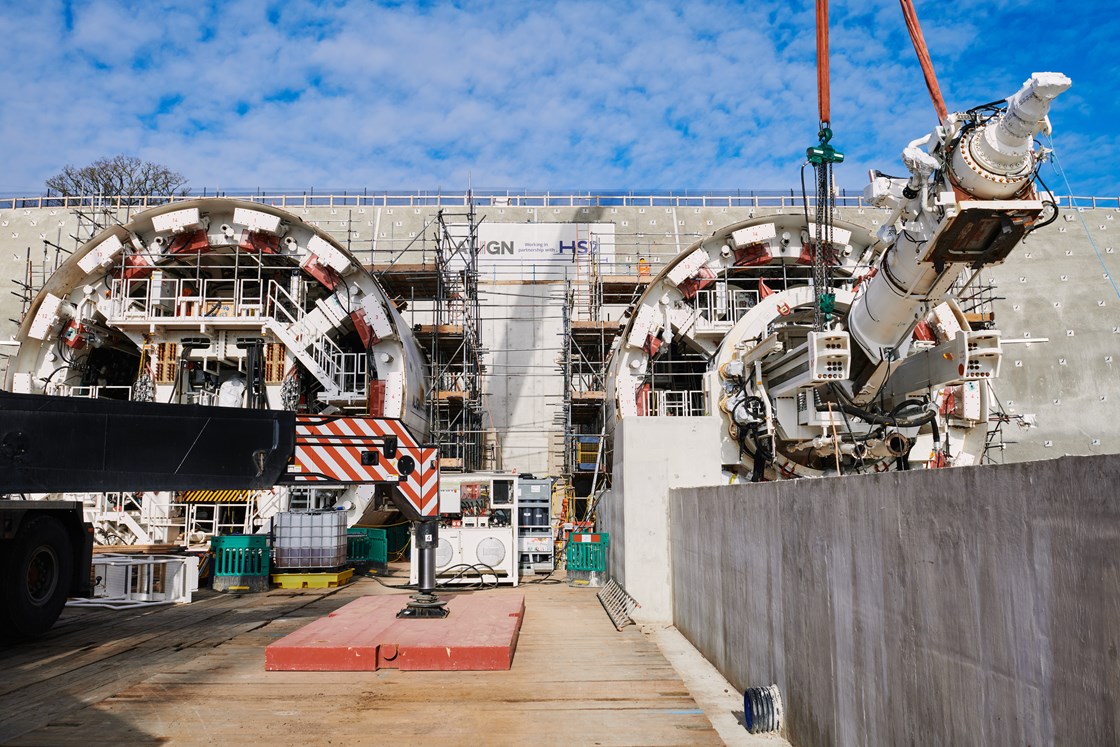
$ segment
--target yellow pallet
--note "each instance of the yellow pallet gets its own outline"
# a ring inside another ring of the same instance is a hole
[[[354,572],[352,568],[335,573],[326,572],[322,573],[291,573],[275,574],[271,576],[272,583],[284,589],[317,588],[327,588],[336,587],[346,584],[351,578]]]

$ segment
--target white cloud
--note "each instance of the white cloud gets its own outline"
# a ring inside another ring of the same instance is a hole
[[[193,187],[359,189],[462,187],[552,189],[781,189],[796,184],[805,147],[815,141],[817,117],[811,3],[659,2],[584,0],[383,6],[370,3],[252,2],[138,4],[100,1],[72,4],[73,29],[61,4],[9,8],[0,17],[0,32],[9,44],[9,85],[0,99],[0,136],[7,145],[1,191],[35,192],[60,167],[123,151],[163,162],[189,176]],[[1035,69],[1062,69],[1075,78],[1075,88],[1055,106],[1056,140],[1076,192],[1118,193],[1115,83],[1118,71],[1111,45],[1120,25],[1104,4],[1070,13],[1057,3],[967,1],[950,6],[923,2],[918,9],[949,106],[968,106],[1007,96]],[[897,6],[860,0],[832,6],[832,116],[836,142],[849,156],[837,175],[845,186],[861,188],[867,168],[897,170],[901,146],[933,127],[933,113]]]

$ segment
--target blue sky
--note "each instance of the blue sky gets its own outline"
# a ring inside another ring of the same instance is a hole
[[[5,83],[0,99],[0,136],[4,151],[0,192],[35,194],[62,168],[121,152],[164,163],[188,177],[193,189],[337,190],[464,189],[636,190],[787,189],[797,185],[805,148],[816,140],[813,3],[795,1],[465,0],[461,2],[216,2],[0,1],[0,38],[5,39]],[[1007,97],[1034,71],[1064,71],[1075,83],[1053,108],[1054,143],[1075,194],[1120,195],[1120,52],[1120,18],[1112,3],[999,0],[915,1],[950,111]],[[849,158],[836,172],[840,186],[861,189],[869,168],[898,173],[903,145],[933,128],[935,119],[896,0],[832,0],[832,119],[836,143]],[[1051,189],[1066,192],[1058,177],[1046,168]]]

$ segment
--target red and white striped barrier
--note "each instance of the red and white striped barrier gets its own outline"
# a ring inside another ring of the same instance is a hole
[[[394,484],[421,517],[437,516],[439,491],[438,450],[435,446],[419,446],[398,419],[370,417],[334,417],[297,415],[295,456],[289,468],[289,479],[295,483],[364,484]]]

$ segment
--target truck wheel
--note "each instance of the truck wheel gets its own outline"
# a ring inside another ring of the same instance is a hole
[[[0,636],[11,638],[27,638],[44,634],[54,623],[60,614],[68,596],[73,572],[73,551],[66,531],[58,520],[49,516],[37,516],[24,523],[16,536],[0,554]]]

